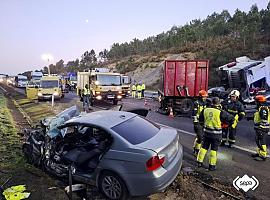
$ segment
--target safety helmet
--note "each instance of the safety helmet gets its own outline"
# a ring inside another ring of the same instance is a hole
[[[208,93],[204,90],[200,90],[199,92],[199,96],[204,97],[208,97]]]
[[[255,98],[256,101],[260,103],[263,103],[267,101],[265,100],[267,100],[265,96],[261,95],[257,95]]]
[[[236,96],[238,99],[240,95],[240,92],[237,90],[232,90],[230,94],[230,96]]]

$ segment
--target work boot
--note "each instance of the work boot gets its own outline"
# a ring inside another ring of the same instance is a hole
[[[234,144],[233,143],[229,143],[229,146],[227,147],[232,148],[234,147]]]
[[[209,165],[209,171],[215,171],[216,170],[216,166],[214,165]]]
[[[258,156],[263,160],[261,161],[266,161],[267,157],[263,156]]]
[[[197,164],[198,168],[199,168],[203,167],[203,163],[201,162],[197,162]]]
[[[255,154],[251,154],[251,157],[255,158],[260,156],[259,155],[258,153],[253,153]]]
[[[225,146],[225,141],[221,141],[220,147],[221,145],[221,147]]]

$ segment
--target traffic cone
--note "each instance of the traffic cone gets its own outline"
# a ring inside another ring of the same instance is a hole
[[[147,106],[148,104],[147,99],[145,99],[144,102],[144,106]]]
[[[169,117],[174,117],[173,110],[171,106],[170,109]]]

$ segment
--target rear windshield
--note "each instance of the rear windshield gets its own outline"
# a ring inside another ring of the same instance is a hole
[[[157,134],[160,128],[158,126],[151,122],[138,116],[135,117],[130,119],[124,122],[113,127],[112,130],[113,130],[129,142],[134,145],[139,144],[148,140]]]

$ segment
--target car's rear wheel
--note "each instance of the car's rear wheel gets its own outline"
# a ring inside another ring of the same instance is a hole
[[[115,200],[124,200],[128,198],[128,191],[126,186],[123,180],[117,175],[111,172],[107,171],[103,173],[102,173],[101,177],[100,175],[98,186],[101,191],[107,198]]]

